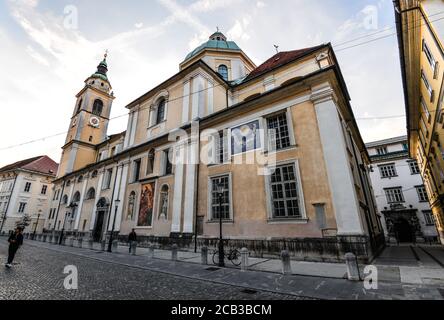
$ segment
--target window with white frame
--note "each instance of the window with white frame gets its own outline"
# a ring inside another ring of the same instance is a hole
[[[44,195],[46,195],[47,191],[47,185],[43,185],[41,190],[41,194]]]
[[[380,171],[381,177],[382,178],[388,178],[397,176],[396,167],[395,169],[395,164],[385,164],[387,165],[382,165],[378,166]]]
[[[294,164],[284,164],[276,167],[270,177],[270,184],[272,208],[272,218],[278,219],[287,218],[299,219],[303,217],[300,202],[300,195],[298,191],[298,183],[296,175],[296,169]]]
[[[288,126],[286,113],[283,113],[269,117],[266,119],[267,123],[268,134],[269,140],[269,150],[278,150],[286,148],[291,145],[290,139],[290,135]]]
[[[387,148],[388,147],[379,147],[377,148],[376,149],[377,155],[384,155],[388,153]]]
[[[107,171],[106,169],[105,175],[102,186],[102,190],[110,189],[111,183],[111,179],[113,171],[113,169],[108,169]]]
[[[422,48],[432,69],[434,74],[436,74],[437,70],[438,64],[434,57],[430,49],[424,39],[423,38],[422,44]]]
[[[133,161],[133,165],[132,182],[135,183],[133,182],[138,182],[140,178],[141,158]]]
[[[21,202],[20,201],[19,206],[18,212],[20,213],[24,213],[27,203],[23,202]]]
[[[31,184],[31,182],[26,182],[24,190],[24,192],[30,192]]]
[[[426,103],[423,97],[421,95],[420,101],[422,109],[422,111],[424,115],[428,122],[430,122],[431,118],[431,116]]]
[[[213,136],[213,147],[211,151],[214,150],[214,154],[213,163],[216,164],[222,164],[228,161],[228,141],[227,134],[225,130],[222,130],[217,133],[217,135]]]
[[[423,70],[421,70],[421,77],[426,88],[430,96],[431,102],[433,99],[433,89],[430,84]]]
[[[214,177],[210,178],[210,200],[211,220],[219,220],[221,216],[225,220],[230,220],[230,205],[231,207],[230,200],[230,179],[229,175],[224,175],[222,176]],[[219,185],[222,185],[224,190],[220,199],[217,191]]]
[[[402,187],[396,187],[394,188],[388,188],[384,189],[386,195],[387,201],[387,202],[391,204],[391,203],[395,204],[396,203],[400,203],[404,202],[404,198],[402,190]]]
[[[411,174],[414,175],[419,174],[420,172],[420,170],[417,162],[413,160],[414,161],[409,161],[408,163],[410,170]]]
[[[167,149],[163,151],[163,167],[164,171],[163,174],[165,175],[169,175],[173,173],[173,164],[171,160],[171,158],[173,155],[174,150],[172,149]]]
[[[435,225],[435,223],[432,211],[430,210],[424,210],[423,213],[426,225],[429,226]]]
[[[427,202],[428,200],[428,196],[424,185],[420,185],[422,186],[417,186],[415,187],[417,192],[418,196],[420,202]]]

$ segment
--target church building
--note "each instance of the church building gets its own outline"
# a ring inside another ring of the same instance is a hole
[[[45,228],[54,234],[105,240],[112,233],[123,242],[134,228],[142,245],[149,242],[165,248],[174,243],[184,248],[216,247],[222,220],[222,234],[232,247],[248,247],[253,256],[277,255],[285,247],[295,259],[341,261],[345,252],[353,251],[362,260],[370,260],[384,245],[384,237],[369,179],[369,157],[354,117],[347,88],[332,47],[328,44],[276,54],[258,67],[240,47],[217,31],[204,43],[187,55],[180,64],[178,73],[128,104],[129,119],[126,132],[108,136],[107,131],[114,96],[109,78],[106,56],[77,95],[53,191],[54,195]]]

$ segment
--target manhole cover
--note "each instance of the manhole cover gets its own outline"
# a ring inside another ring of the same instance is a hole
[[[206,268],[205,270],[210,271],[216,271],[220,269],[221,268],[213,267],[208,267],[210,268]]]
[[[256,294],[257,292],[256,290],[248,289],[244,289],[240,291],[243,293],[250,294]]]

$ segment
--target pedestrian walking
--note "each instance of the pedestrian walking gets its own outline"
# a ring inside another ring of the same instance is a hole
[[[22,228],[18,227],[17,227],[15,231],[10,236],[8,240],[9,244],[8,257],[7,263],[4,265],[8,268],[12,268],[12,263],[14,259],[16,253],[19,248],[23,243],[23,241]]]
[[[129,253],[131,253],[131,252],[133,241],[137,242],[137,235],[134,228],[133,230],[132,228],[132,232],[131,232],[128,237],[129,247]]]

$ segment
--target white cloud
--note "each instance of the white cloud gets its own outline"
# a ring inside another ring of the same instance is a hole
[[[135,26],[135,28],[139,29],[143,27],[143,23],[141,22],[139,23],[137,23],[133,26]]]
[[[262,1],[257,1],[256,5],[258,9],[259,8],[261,9],[267,6],[266,5],[263,1]]]
[[[252,19],[250,15],[246,15],[241,18],[242,19],[236,20],[236,21],[232,28],[227,32],[228,37],[234,40],[239,40],[248,41],[251,37],[246,30],[250,24]]]

